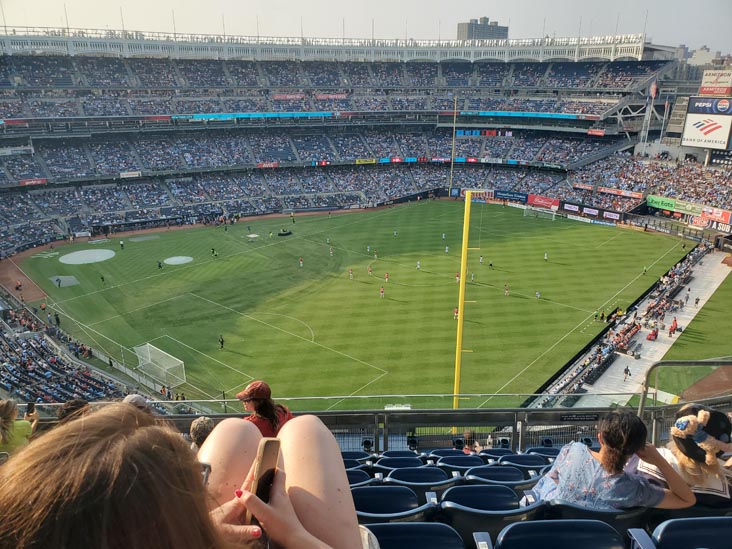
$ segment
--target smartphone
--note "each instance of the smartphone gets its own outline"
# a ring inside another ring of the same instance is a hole
[[[35,410],[35,402],[28,402],[26,406],[26,414],[32,414]]]
[[[279,438],[263,438],[259,444],[254,466],[254,478],[250,490],[254,494],[267,504],[269,501],[271,488],[278,463],[280,444]],[[246,524],[258,524],[256,519],[248,509],[246,515]]]

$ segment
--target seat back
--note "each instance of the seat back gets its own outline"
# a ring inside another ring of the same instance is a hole
[[[369,524],[368,528],[376,537],[379,543],[380,549],[403,549],[408,548],[431,549],[464,549],[465,547],[459,534],[450,526],[439,523],[408,522],[400,523],[385,523]]]
[[[611,526],[618,531],[624,533],[630,528],[640,528],[645,524],[648,511],[648,508],[640,507],[625,509],[599,510],[560,500],[547,501],[547,517],[559,519],[589,519],[601,521]]]
[[[652,537],[656,544],[656,549],[694,549],[698,548],[711,549],[728,549],[732,544],[732,517],[699,517],[695,518],[676,519],[665,521],[654,530]]]
[[[503,529],[496,538],[494,549],[525,549],[530,548],[553,549],[625,549],[623,536],[608,524],[595,520],[534,520],[513,523]]]
[[[447,489],[442,496],[441,501],[450,501],[473,509],[494,511],[503,510],[511,510],[519,508],[519,496],[509,487],[497,485],[467,485],[463,486],[457,486]]]
[[[382,452],[381,457],[418,457],[417,453],[413,451],[409,450],[389,450]]]
[[[353,460],[364,461],[370,459],[372,455],[364,451],[341,451],[342,458],[345,460],[348,459]]]
[[[561,450],[561,448],[553,447],[543,447],[533,447],[526,449],[525,454],[535,454],[551,458],[555,458]]]
[[[419,507],[417,496],[414,491],[407,487],[401,486],[366,486],[352,488],[351,492],[356,510],[367,513],[376,514],[390,514],[413,510]]]
[[[522,481],[524,478],[522,471],[515,467],[508,465],[503,466],[486,465],[482,466],[476,467],[467,470],[465,476],[472,476],[488,480],[505,481]]]
[[[500,457],[498,461],[502,464],[507,463],[505,464],[528,466],[533,466],[539,468],[539,469],[550,463],[545,456],[537,454],[515,454]]]
[[[357,460],[353,459],[345,458],[343,461],[345,469],[356,469],[365,467],[365,464]]]
[[[460,449],[433,449],[429,454],[430,457],[433,457],[438,459],[442,457],[451,456],[462,456],[467,455]]]
[[[479,456],[473,455],[457,455],[441,457],[436,463],[437,467],[442,469],[449,473],[456,471],[462,473],[466,472],[468,469],[483,465],[483,461]]]
[[[411,467],[407,468],[401,468],[392,470],[386,477],[406,482],[426,483],[441,482],[451,478],[446,472],[439,468],[435,467]]]
[[[353,486],[358,484],[369,483],[373,480],[371,476],[364,470],[360,469],[349,469],[346,471],[349,485]]]
[[[411,467],[420,467],[424,465],[420,459],[415,455],[412,457],[382,457],[374,464],[380,467],[393,469]]]
[[[479,456],[483,457],[485,460],[490,459],[497,460],[501,457],[505,455],[514,455],[515,453],[509,448],[487,448],[489,449],[484,449],[479,452]]]

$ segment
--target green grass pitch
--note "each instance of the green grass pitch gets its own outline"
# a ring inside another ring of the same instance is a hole
[[[181,387],[188,398],[219,398],[223,392],[230,398],[253,378],[266,379],[277,397],[452,394],[457,323],[452,316],[459,297],[455,274],[459,267],[464,203],[449,201],[424,201],[386,209],[297,217],[294,224],[287,218],[262,218],[224,226],[181,231],[160,231],[155,238],[133,241],[126,235],[124,251],[115,237],[103,244],[78,243],[58,248],[61,256],[77,250],[112,249],[117,255],[104,262],[70,266],[45,253],[29,258],[21,266],[49,295],[49,308],[60,313],[62,329],[128,364],[137,364],[132,347],[148,342],[185,361],[189,385]],[[593,319],[595,311],[627,306],[683,255],[679,240],[670,237],[575,222],[524,217],[522,210],[475,203],[472,208],[470,247],[467,280],[464,331],[461,394],[531,393],[602,329]],[[386,402],[410,403],[415,407],[451,406],[452,398],[430,396],[398,399],[360,399],[289,402],[295,409],[379,408]],[[522,397],[472,397],[461,400],[461,407],[517,405]],[[193,262],[158,269],[157,262],[173,256],[191,256]],[[56,288],[55,276],[74,276],[80,284]],[[282,227],[293,230],[293,236],[277,237]],[[223,334],[226,348],[219,350],[218,335]],[[259,237],[250,242],[248,225]],[[504,284],[510,286],[510,296],[504,296]]]

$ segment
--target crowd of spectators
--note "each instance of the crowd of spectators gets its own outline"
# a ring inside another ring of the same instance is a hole
[[[46,329],[58,336],[59,332],[56,326],[43,326],[42,322],[35,319],[34,323],[29,321],[17,330],[26,332],[23,336],[0,329],[0,360],[2,364],[0,371],[0,384],[8,393],[22,401],[43,403],[52,402],[62,402],[75,398],[83,399],[88,401],[121,398],[123,393],[120,387],[108,380],[100,377],[87,368],[81,368],[62,355],[39,330]],[[70,340],[67,344],[70,352],[78,356],[90,353],[88,348]]]

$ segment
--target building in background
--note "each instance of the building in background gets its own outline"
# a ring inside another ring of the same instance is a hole
[[[508,26],[499,26],[497,21],[489,21],[489,17],[481,17],[479,20],[473,19],[465,23],[458,23],[457,40],[505,39],[508,39]]]

